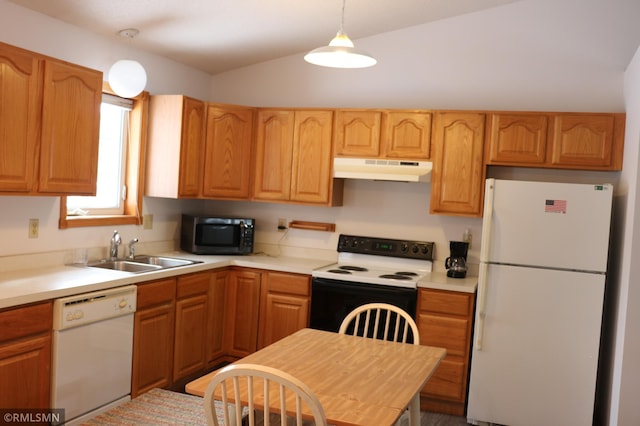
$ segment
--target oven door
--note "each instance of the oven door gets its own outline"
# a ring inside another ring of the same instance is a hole
[[[387,286],[327,279],[314,277],[312,281],[312,290],[310,320],[310,327],[316,329],[337,332],[343,320],[347,314],[357,307],[369,303],[387,303],[400,307],[411,315],[415,320],[417,299],[417,289],[413,288]]]

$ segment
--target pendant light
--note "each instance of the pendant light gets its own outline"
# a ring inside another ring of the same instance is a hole
[[[132,98],[140,94],[145,88],[147,80],[146,72],[143,66],[137,61],[126,59],[115,62],[110,68],[108,74],[108,81],[111,88],[115,94],[123,98]],[[120,36],[131,39],[139,33],[138,29],[126,29],[119,32]]]
[[[317,48],[306,54],[304,58],[309,63],[321,66],[337,68],[363,68],[375,65],[378,62],[369,54],[355,49],[353,43],[344,31],[344,13],[346,0],[343,0],[342,11],[342,18],[340,28],[336,35],[331,41],[328,46]]]

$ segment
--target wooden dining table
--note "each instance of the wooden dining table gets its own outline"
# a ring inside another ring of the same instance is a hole
[[[416,426],[420,425],[420,392],[446,354],[446,350],[442,348],[385,341],[305,328],[235,362],[259,364],[279,369],[292,375],[306,384],[318,398],[324,409],[328,424],[339,426],[375,426],[394,425],[405,409],[410,408],[410,425]],[[187,384],[186,392],[194,395],[203,396],[216,370]]]

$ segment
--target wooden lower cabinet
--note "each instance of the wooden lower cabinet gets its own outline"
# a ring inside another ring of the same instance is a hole
[[[207,342],[209,290],[211,276],[209,272],[184,275],[177,278],[175,321],[175,342],[173,364],[173,382],[177,381],[191,374],[204,370],[207,365]]]
[[[132,372],[132,399],[154,387],[165,388],[172,384],[172,369],[174,345],[175,306],[176,288],[176,278],[169,278],[138,285],[137,300],[137,309],[134,319],[133,363]]]
[[[0,311],[0,329],[3,333],[0,337],[0,408],[48,408],[50,403],[51,363],[51,339],[53,314],[51,301]]]
[[[242,268],[231,268],[229,279],[227,286],[224,335],[226,354],[233,358],[241,358],[255,352],[257,348],[258,325],[259,315],[261,275],[261,271]]]
[[[305,275],[271,271],[263,273],[261,291],[260,316],[260,325],[258,349],[262,348],[307,326],[309,322],[311,287],[311,276]]]
[[[208,367],[212,367],[220,363],[225,354],[225,349],[223,336],[224,328],[226,298],[225,296],[230,273],[228,269],[212,271],[211,276],[209,292],[209,317],[207,335],[207,363]]]
[[[470,350],[475,300],[475,293],[456,292],[421,288],[418,294],[418,310],[417,319],[420,335],[421,344],[426,345],[446,348],[447,354],[434,374],[421,393],[421,405],[422,409],[461,416],[465,415],[470,359]]]

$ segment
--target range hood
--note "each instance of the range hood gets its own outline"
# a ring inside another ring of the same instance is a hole
[[[334,158],[334,178],[341,178],[392,181],[411,182],[429,182],[433,163],[426,161],[400,160],[376,159],[340,158]]]

